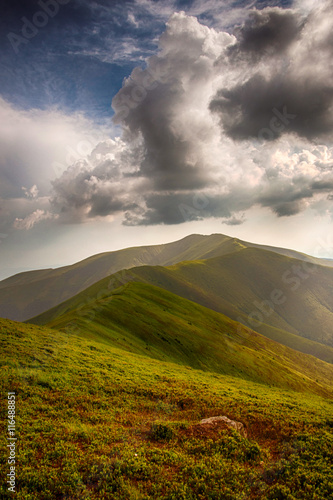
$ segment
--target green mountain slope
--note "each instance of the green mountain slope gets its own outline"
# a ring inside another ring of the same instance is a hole
[[[333,346],[333,269],[321,266],[315,266],[261,249],[245,248],[238,252],[205,261],[185,262],[167,268],[146,266],[128,271],[128,278],[152,284],[158,286],[224,314],[235,320],[241,321],[259,332],[269,336],[266,325],[318,342]],[[125,279],[127,275],[123,274],[114,276],[117,279]]]
[[[299,351],[310,354],[329,362],[333,362],[333,270],[322,266],[311,266],[300,261],[260,249],[247,248],[217,258],[194,262],[184,262],[170,267],[146,266],[124,270],[99,282],[75,297],[31,321],[43,325],[67,311],[81,306],[88,300],[107,295],[114,289],[130,281],[148,283],[164,289],[221,313],[248,326],[269,338]],[[326,344],[330,349],[322,345]]]
[[[222,235],[213,235],[209,238],[198,235],[191,235],[179,241],[163,245],[136,247],[96,255],[70,266],[54,269],[27,272],[16,275],[0,282],[0,316],[21,321],[38,314],[54,306],[75,295],[103,278],[112,274],[124,268],[149,264],[156,265],[169,265],[185,259],[194,259],[207,255],[218,255],[238,249],[239,243],[226,236]]]
[[[197,235],[191,235],[179,241],[162,245],[147,246],[130,248],[96,255],[70,266],[55,269],[51,269],[21,273],[0,282],[0,316],[22,321],[39,314],[70,298],[103,278],[126,268],[145,265],[171,265],[183,261],[208,259],[239,251],[243,248],[257,245],[219,234],[214,234],[209,236]],[[272,251],[319,263],[326,262],[289,250],[270,247],[262,247]]]
[[[331,389],[330,381],[333,377],[333,366],[308,355],[302,354],[264,337],[218,313],[151,285],[133,282],[117,289],[113,293],[96,300],[88,301],[78,309],[73,309],[49,322],[48,326],[92,339],[156,359],[170,361],[198,369],[239,376],[246,379],[287,388],[322,391]]]
[[[100,500],[108,498],[115,500],[210,500],[243,499],[272,500],[282,498],[309,500],[327,500],[333,496],[333,407],[331,397],[325,399],[312,393],[288,390],[231,376],[193,369],[186,366],[150,358],[76,335],[0,319],[0,385],[2,393],[15,392],[16,400],[16,494],[17,500],[63,498]],[[246,438],[222,424],[213,426],[199,425],[200,419],[222,414],[244,424],[247,432]],[[0,497],[5,500],[14,496],[8,491],[5,476],[9,473],[7,439],[0,441],[0,462],[4,480],[0,483]],[[6,437],[7,420],[3,411],[3,430]]]

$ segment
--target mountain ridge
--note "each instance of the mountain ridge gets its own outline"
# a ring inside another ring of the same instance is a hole
[[[143,266],[124,270],[100,281],[74,297],[38,316],[30,319],[30,323],[45,324],[70,310],[79,309],[92,300],[109,296],[118,288],[129,282],[139,282],[149,284],[165,290],[227,316],[231,319],[239,322],[275,341],[305,353],[313,353],[325,361],[333,362],[333,309],[332,296],[333,270],[319,266],[304,267],[304,262],[264,250],[253,248],[246,248],[238,252],[202,261],[186,261],[170,266]],[[294,271],[304,277],[303,281],[295,274],[290,274]]]
[[[174,242],[161,245],[140,246],[127,248],[110,252],[105,252],[87,258],[72,265],[53,269],[36,270],[18,274],[0,281],[0,317],[22,321],[38,315],[72,297],[105,277],[125,269],[147,265],[161,265],[166,266],[187,260],[200,260],[239,251],[244,247],[258,247],[258,245],[220,234],[204,235],[193,234]],[[326,261],[290,250],[259,245],[271,252],[279,253],[285,255],[295,255],[299,258],[322,266]]]

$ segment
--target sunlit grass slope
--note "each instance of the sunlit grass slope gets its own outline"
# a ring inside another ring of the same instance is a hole
[[[330,382],[333,378],[333,366],[315,358],[290,349],[262,336],[219,313],[213,311],[159,288],[146,284],[131,282],[113,292],[96,300],[80,304],[64,314],[48,322],[48,326],[67,331],[73,331],[79,335],[157,359],[170,361],[194,368],[239,376],[247,379],[288,388],[307,390],[323,394],[331,388]]]
[[[129,273],[133,280],[143,281],[166,289],[181,296],[223,313],[234,319],[240,318],[260,332],[269,336],[265,324],[306,338],[333,346],[333,269],[321,266],[311,266],[303,267],[303,262],[260,249],[246,248],[238,252],[203,261],[181,263],[167,268],[146,266],[130,270]],[[273,303],[271,297],[277,293],[278,303]],[[259,324],[258,319],[262,319],[263,324]]]
[[[278,388],[231,376],[208,372],[128,352],[94,340],[41,327],[0,320],[0,338],[2,347],[0,357],[2,395],[15,390],[17,418],[17,500],[89,499],[118,500],[274,500],[278,499],[327,500],[333,496],[333,399],[324,399],[317,395]],[[223,426],[212,428],[198,426],[200,419],[217,415],[225,415],[245,424],[248,435],[247,439]],[[14,496],[6,490],[7,456],[6,439],[1,439],[1,476],[0,497],[5,500]],[[2,436],[6,436],[7,419],[2,405]]]

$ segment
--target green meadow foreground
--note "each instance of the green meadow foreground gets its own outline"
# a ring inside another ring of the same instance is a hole
[[[299,352],[259,335],[218,313],[164,291],[139,283],[131,283],[106,296],[87,302],[78,310],[69,310],[58,317],[48,318],[53,328],[0,320],[1,356],[1,378],[3,402],[11,390],[16,393],[17,430],[16,495],[17,500],[48,499],[181,500],[244,500],[248,499],[289,500],[333,499],[333,365]],[[247,438],[224,425],[198,425],[202,418],[223,415],[246,425]],[[8,472],[6,440],[2,439],[1,461],[2,479]],[[2,405],[2,435],[7,436],[6,406]],[[3,479],[0,492],[1,498],[13,498]]]

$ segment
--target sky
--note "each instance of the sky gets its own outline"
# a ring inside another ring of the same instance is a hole
[[[67,265],[97,253],[133,246],[171,242],[193,233],[205,234],[220,233],[259,243],[291,248],[316,256],[333,258],[333,5],[331,1],[175,0],[2,0],[0,11],[0,279],[25,270]]]

